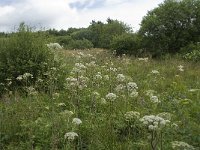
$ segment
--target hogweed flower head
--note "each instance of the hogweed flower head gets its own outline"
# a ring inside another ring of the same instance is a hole
[[[125,118],[127,121],[135,119],[139,119],[140,117],[140,113],[138,112],[132,111],[128,111],[130,112],[126,112],[124,116],[125,116]]]
[[[118,74],[116,78],[118,82],[122,82],[125,81],[126,77],[122,74]]]
[[[72,123],[76,125],[78,125],[82,124],[82,121],[78,118],[73,118]]]
[[[152,130],[156,130],[160,129],[164,127],[169,123],[171,122],[169,120],[165,120],[164,118],[158,116],[152,115],[147,115],[143,117],[139,120],[146,126],[147,126],[150,131]]]
[[[138,88],[137,84],[134,82],[129,82],[127,85],[128,92],[129,91],[137,90]]]
[[[157,96],[151,96],[150,98],[151,102],[155,103],[159,103],[160,102]]]
[[[113,93],[109,93],[106,95],[106,99],[111,100],[109,101],[114,101],[117,97],[117,95]]]
[[[159,71],[155,70],[152,70],[151,73],[154,74],[159,74]]]
[[[68,132],[64,135],[65,139],[69,139],[67,140],[72,141],[76,138],[74,137],[78,137],[78,134],[74,132]]]

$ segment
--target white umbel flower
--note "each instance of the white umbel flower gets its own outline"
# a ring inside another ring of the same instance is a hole
[[[126,112],[125,115],[124,115],[126,120],[128,121],[133,119],[137,119],[140,118],[140,113],[138,112],[132,111],[128,111],[130,112]]]
[[[152,70],[151,73],[154,74],[159,74],[159,71],[155,70]]]
[[[157,96],[151,96],[150,99],[153,103],[159,103],[160,102]]]
[[[137,84],[134,82],[129,82],[127,85],[128,92],[129,91],[137,90],[138,88]]]
[[[130,93],[130,97],[133,98],[137,98],[138,96],[138,92],[136,91],[134,91]]]
[[[69,139],[67,140],[72,141],[76,138],[74,137],[78,137],[78,134],[74,132],[69,132],[64,135],[65,139]]]
[[[125,81],[126,77],[122,74],[118,74],[116,78],[118,82],[122,82]]]
[[[184,70],[184,66],[180,65],[179,64],[178,69],[179,71],[183,72]]]
[[[78,125],[82,124],[82,121],[78,118],[73,118],[72,123],[76,125]]]
[[[107,99],[111,101],[113,101],[117,98],[116,94],[112,93],[108,93],[106,96],[106,100]]]
[[[147,115],[143,117],[139,120],[144,124],[144,125],[148,127],[149,130],[155,130],[165,127],[168,123],[169,125],[170,121],[166,119],[166,121],[164,118],[160,117],[157,115],[158,116],[153,115],[149,115],[148,117]]]

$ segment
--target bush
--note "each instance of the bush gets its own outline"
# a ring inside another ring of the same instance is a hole
[[[4,93],[7,89],[7,91],[12,91],[24,86],[29,86],[34,85],[36,81],[40,78],[44,78],[43,79],[47,78],[44,74],[51,68],[57,66],[55,65],[59,64],[54,61],[54,54],[50,51],[46,45],[45,36],[43,33],[37,32],[32,32],[30,27],[26,26],[23,22],[19,27],[18,32],[12,34],[12,36],[5,40],[1,40],[0,47],[0,95]],[[26,82],[23,82],[20,80],[26,78]]]
[[[137,55],[138,53],[138,40],[136,36],[137,35],[132,34],[128,34],[127,33],[123,34],[119,36],[114,37],[114,38],[111,44],[111,48],[112,50],[116,50],[116,54],[119,55],[125,54],[129,54],[132,55],[130,54]]]
[[[73,40],[67,45],[66,46],[67,49],[89,49],[93,48],[93,44],[88,40],[86,39],[82,39],[84,40]]]
[[[181,49],[181,51],[186,52],[186,54],[182,57],[187,60],[196,61],[194,62],[200,61],[200,43],[195,43],[197,44],[190,44],[187,46]]]
[[[143,47],[147,49],[155,57],[161,56],[168,53],[174,54],[179,53],[181,48],[186,46],[192,42],[198,42],[199,38],[200,28],[199,29],[200,21],[200,0],[166,0],[156,8],[148,12],[146,16],[144,16],[140,26],[139,32],[143,38]]]
[[[58,36],[60,37],[56,37],[55,41],[59,43],[61,45],[66,48],[69,43],[73,40],[71,36]]]

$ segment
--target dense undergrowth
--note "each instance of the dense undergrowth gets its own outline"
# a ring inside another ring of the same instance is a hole
[[[1,122],[0,129],[0,149],[12,150],[15,149],[20,150],[33,149],[35,150],[64,149],[114,150],[115,149],[124,150],[129,149],[138,150],[163,149],[161,150],[180,149],[188,150],[195,149],[199,149],[200,137],[199,117],[200,79],[200,68],[198,63],[193,63],[172,58],[165,60],[154,60],[146,58],[138,58],[123,56],[118,58],[104,50],[95,50],[88,51],[65,51],[61,52],[63,57],[62,64],[66,78],[61,83],[65,85],[63,89],[58,89],[55,81],[57,77],[53,74],[47,74],[49,80],[41,81],[41,84],[47,85],[50,92],[46,93],[39,90],[33,85],[34,92],[29,91],[24,95],[16,91],[8,92],[1,97],[0,106],[1,114],[0,118]],[[19,81],[24,82],[25,78]]]

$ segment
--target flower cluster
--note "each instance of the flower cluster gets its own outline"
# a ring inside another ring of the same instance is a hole
[[[125,115],[124,115],[126,120],[129,121],[135,119],[139,119],[140,117],[140,113],[138,112],[132,111],[128,111],[130,112],[126,112]]]
[[[116,86],[115,90],[116,92],[120,92],[124,91],[125,87],[123,84],[120,84]]]
[[[146,92],[146,96],[148,96],[149,97],[151,102],[154,103],[160,103],[160,99],[159,101],[158,96],[155,96],[155,91],[153,90],[147,90]]]
[[[66,87],[70,88],[68,87],[72,88],[77,87],[80,89],[86,88],[87,86],[87,84],[88,78],[83,76],[78,77],[80,78],[76,78],[70,77],[66,79],[67,83]]]
[[[171,141],[172,147],[173,149],[178,150],[194,150],[195,148],[187,143],[180,141],[173,141],[172,143]]]
[[[109,93],[106,95],[106,99],[111,100],[109,101],[114,101],[117,97],[117,95],[113,93]]]
[[[140,120],[144,125],[148,127],[149,130],[156,130],[160,129],[164,127],[169,123],[171,122],[168,120],[163,119],[165,118],[160,117],[157,115],[158,116],[152,115],[145,115],[145,116],[140,119]]]
[[[148,57],[144,58],[138,58],[139,62],[140,61],[148,62]]]
[[[125,81],[126,77],[122,74],[118,74],[116,78],[118,82],[122,82]]]
[[[101,72],[97,72],[96,76],[95,74],[95,79],[97,80],[101,80],[102,78]]]
[[[78,134],[74,132],[69,132],[64,135],[65,139],[69,139],[67,140],[72,141],[76,138],[74,137],[78,137]]]
[[[78,125],[82,124],[82,121],[78,118],[73,118],[72,123],[76,125]]]
[[[96,67],[97,66],[95,62],[96,61],[91,61],[90,63],[86,63],[86,66],[89,67]]]
[[[150,99],[151,102],[155,103],[159,103],[160,102],[157,96],[151,96]]]
[[[134,82],[131,82],[127,83],[127,88],[129,92],[136,91],[138,88],[137,84]]]
[[[185,67],[181,65],[179,65],[178,68],[179,71],[183,72],[185,70],[183,68]]]
[[[155,70],[152,70],[151,73],[154,74],[159,74],[159,71]]]
[[[72,73],[81,73],[85,71],[86,67],[86,66],[81,63],[76,63],[74,68],[72,69]]]
[[[33,78],[33,75],[30,73],[24,73],[23,75],[19,75],[16,79],[20,81],[21,80],[25,79],[25,80],[29,78]]]

